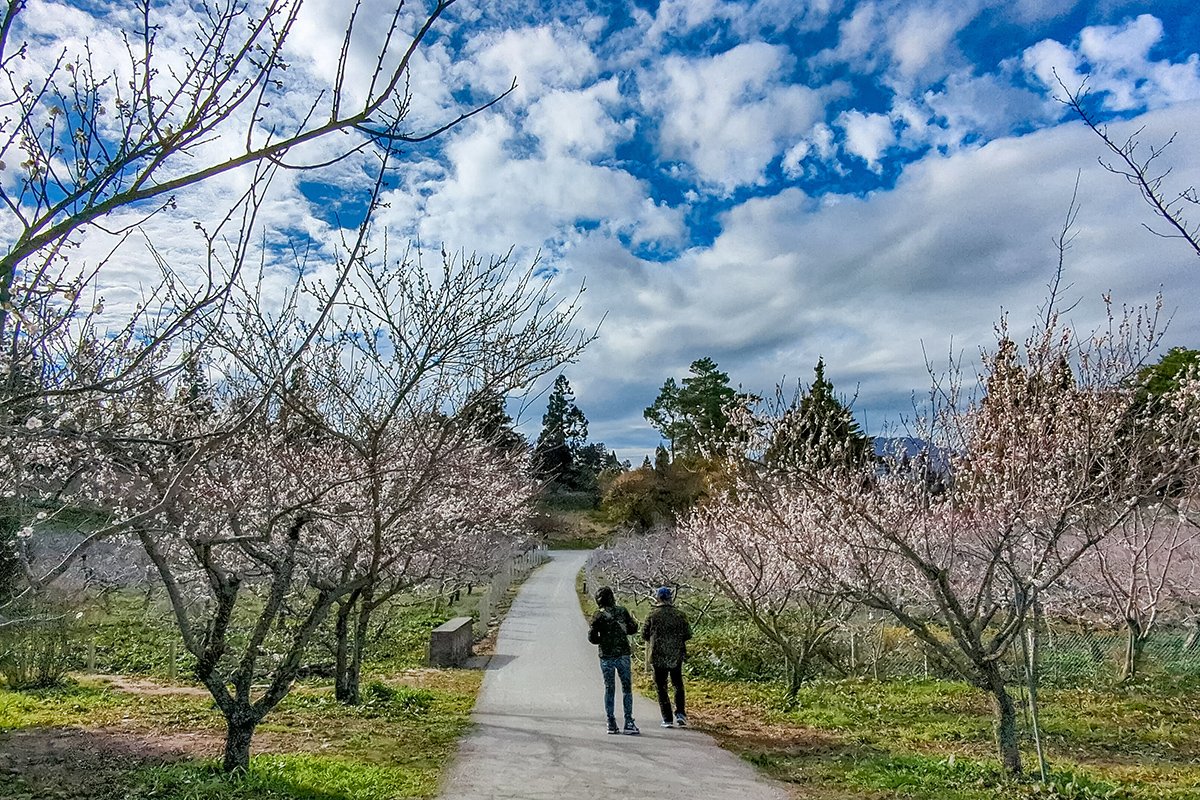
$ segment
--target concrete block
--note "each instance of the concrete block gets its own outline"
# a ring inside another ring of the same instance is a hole
[[[472,655],[472,625],[473,621],[471,617],[456,617],[437,627],[431,633],[429,651],[429,665],[437,667],[458,666]]]

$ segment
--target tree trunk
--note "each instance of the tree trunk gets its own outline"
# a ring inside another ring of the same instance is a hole
[[[1134,678],[1140,665],[1141,657],[1145,647],[1147,637],[1143,635],[1140,625],[1135,621],[1126,620],[1127,635],[1122,667],[1119,682],[1126,682]]]
[[[793,702],[797,696],[802,683],[802,674],[801,667],[795,656],[789,656],[785,657],[787,684],[787,697]]]
[[[361,699],[360,689],[362,666],[370,630],[369,626],[372,612],[369,596],[364,596],[359,611],[353,634],[353,638],[345,678],[346,698],[340,698],[344,704],[357,705]]]
[[[1039,716],[1038,687],[1039,671],[1038,654],[1039,647],[1038,636],[1038,625],[1041,616],[1040,609],[1035,609],[1032,625],[1026,629],[1025,635],[1022,639],[1030,724],[1035,746],[1040,777],[1043,782],[1048,782],[1048,768],[1042,744]]]
[[[357,704],[357,698],[351,699],[352,692],[349,680],[350,638],[350,618],[354,608],[356,597],[352,596],[339,607],[335,623],[335,699],[344,704]]]
[[[993,708],[996,716],[994,729],[998,751],[1004,770],[1015,777],[1021,775],[1022,769],[1017,728],[1017,710],[1004,682],[998,666],[990,661],[983,669],[986,690],[992,695]]]
[[[355,593],[339,610],[336,623],[337,645],[337,661],[335,687],[336,700],[347,705],[358,705],[361,701],[361,678],[362,666],[370,630],[370,622],[372,614],[371,596],[369,592]],[[350,621],[357,608],[357,614],[352,627]]]
[[[235,713],[227,716],[227,733],[224,747],[223,768],[226,773],[244,772],[249,769],[250,748],[251,742],[258,720],[251,715],[242,713]]]
[[[812,654],[806,650],[798,650],[790,646],[782,647],[784,656],[787,685],[787,696],[790,700],[794,701],[807,677]]]

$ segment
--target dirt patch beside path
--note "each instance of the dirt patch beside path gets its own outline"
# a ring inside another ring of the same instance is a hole
[[[204,686],[164,684],[145,678],[138,678],[119,675],[98,674],[94,675],[79,675],[80,679],[84,680],[101,682],[116,690],[146,696],[181,696],[208,697],[212,696]]]
[[[56,800],[100,800],[122,796],[129,774],[138,768],[198,757],[210,757],[221,753],[221,738],[208,733],[184,732],[170,734],[134,732],[120,727],[89,729],[69,727],[23,729],[0,733],[0,795],[13,800],[51,799]]]

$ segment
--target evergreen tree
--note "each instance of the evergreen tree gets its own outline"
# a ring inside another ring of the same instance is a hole
[[[684,425],[683,421],[680,417],[679,390],[674,378],[667,378],[653,404],[644,410],[643,415],[667,442],[671,453],[675,452],[676,442]]]
[[[668,473],[671,461],[668,451],[660,445],[656,448],[653,469],[661,477],[665,477]]]
[[[517,431],[513,420],[506,410],[504,397],[496,392],[490,391],[479,394],[468,403],[459,414],[460,421],[466,425],[479,437],[490,442],[498,451],[509,453],[524,449],[528,445],[525,437]]]
[[[873,442],[861,430],[847,405],[835,395],[832,383],[826,378],[824,360],[820,358],[815,368],[815,379],[807,391],[797,397],[785,413],[765,455],[768,464],[786,468],[824,469],[833,466],[857,466],[865,462],[873,454]]]
[[[721,371],[713,359],[706,357],[692,362],[687,375],[678,386],[672,377],[665,382],[653,404],[644,410],[644,416],[669,443],[672,457],[692,458],[724,453],[730,433],[727,409],[738,402],[745,402],[748,398],[738,393],[730,384],[728,374]]]
[[[1173,347],[1157,363],[1143,367],[1136,375],[1136,390],[1126,421],[1123,442],[1132,442],[1145,436],[1160,437],[1152,431],[1163,417],[1175,414],[1169,396],[1178,390],[1182,381],[1200,379],[1200,350]],[[1144,456],[1148,461],[1142,469],[1147,476],[1158,476],[1178,453],[1152,451]],[[1167,485],[1160,488],[1158,494],[1171,497],[1178,496],[1188,488],[1188,483],[1183,477],[1176,477]]]
[[[548,398],[547,409],[543,417],[543,427],[534,448],[534,466],[539,476],[568,489],[576,489],[579,483],[575,468],[576,456],[586,444],[588,423],[586,417],[576,406],[570,385],[564,375],[559,375]]]
[[[1195,378],[1200,375],[1200,350],[1187,349],[1182,347],[1173,347],[1163,356],[1157,364],[1146,366],[1138,372],[1139,398],[1140,402],[1146,402],[1153,398],[1160,398],[1179,387],[1180,381],[1185,377]]]

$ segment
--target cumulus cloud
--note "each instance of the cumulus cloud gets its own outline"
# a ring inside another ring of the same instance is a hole
[[[783,376],[808,380],[817,357],[823,356],[838,387],[858,394],[857,408],[875,433],[885,420],[898,421],[915,393],[927,388],[926,357],[942,365],[952,350],[974,364],[980,348],[992,342],[992,324],[1005,309],[1018,329],[1032,322],[1056,263],[1054,244],[1080,171],[1082,211],[1066,267],[1072,300],[1080,299],[1071,320],[1085,329],[1104,323],[1100,295],[1111,290],[1119,303],[1152,302],[1158,286],[1166,285],[1168,309],[1188,307],[1200,288],[1194,253],[1144,232],[1139,223],[1150,219],[1135,193],[1096,164],[1099,142],[1080,125],[1072,124],[945,155],[931,153],[908,168],[894,190],[863,197],[846,196],[818,201],[795,189],[741,203],[722,218],[722,232],[710,247],[690,251],[670,264],[646,264],[626,257],[619,267],[604,268],[605,281],[592,283],[587,301],[609,313],[601,336],[576,372],[581,375],[621,375],[620,381],[587,383],[586,406],[595,436],[617,447],[624,457],[638,457],[647,447],[639,413],[668,375],[681,376],[692,359],[709,354],[750,390],[767,390]],[[1146,125],[1146,136],[1169,135],[1200,113],[1196,104],[1131,120],[1131,129]],[[1181,312],[1172,324],[1169,342],[1194,342],[1200,338],[1200,317]],[[1190,141],[1171,155],[1184,175],[1200,171],[1200,141]],[[614,254],[596,249],[577,253],[579,270],[599,270]]]
[[[541,25],[529,27],[482,33],[473,38],[469,47],[473,67],[482,85],[493,93],[503,91],[515,76],[518,83],[516,101],[529,101],[553,89],[577,89],[589,83],[598,70],[598,61],[588,42],[572,35],[559,25]]]
[[[385,211],[383,219],[399,228],[407,226],[426,243],[446,243],[451,247],[498,253],[517,245],[529,249],[543,248],[550,259],[570,250],[581,235],[579,228],[596,229],[609,236],[623,235],[636,243],[658,242],[676,247],[685,231],[681,211],[648,200],[648,188],[627,172],[581,159],[567,148],[554,148],[521,157],[511,146],[520,133],[512,120],[491,115],[456,137],[444,148],[449,170],[426,185],[419,198],[413,198],[410,186],[395,191],[393,207]]]
[[[814,30],[824,25],[841,4],[838,0],[811,0],[801,3],[790,0],[662,0],[654,13],[634,12],[644,16],[645,40],[656,47],[667,37],[686,36],[705,26],[717,27],[735,33],[741,38],[756,37],[763,29],[786,30]]]
[[[549,91],[534,102],[529,109],[526,128],[537,137],[547,153],[573,155],[585,159],[602,157],[632,134],[631,124],[614,119],[613,112],[622,102],[617,79],[611,78],[577,91]]]
[[[1002,9],[1010,9],[1020,22],[1031,23],[1054,19],[1065,15],[1079,4],[1079,0],[1015,0],[998,0],[988,5],[993,5]]]
[[[1061,106],[1049,98],[1013,84],[1008,76],[990,74],[979,76],[957,73],[947,79],[943,88],[937,91],[929,90],[922,99],[922,107],[927,110],[935,124],[931,126],[910,117],[905,118],[915,141],[927,141],[938,146],[957,147],[968,139],[985,141],[1006,135],[1016,127],[1037,123],[1044,124],[1056,119],[1061,112]]]
[[[845,135],[845,148],[847,152],[864,160],[873,171],[881,170],[880,159],[885,151],[896,142],[896,135],[891,121],[886,114],[866,114],[856,110],[842,113],[837,120]]]
[[[917,86],[936,83],[963,60],[956,43],[957,34],[978,14],[978,6],[972,2],[950,4],[914,3],[897,0],[871,0],[857,5],[851,14],[839,23],[837,44],[816,54],[810,61],[817,68],[853,63],[858,68],[880,73],[889,86],[899,93],[907,93]]]
[[[939,59],[949,48],[955,36],[967,20],[963,17],[948,12],[944,6],[915,8],[902,16],[889,32],[888,43],[893,56],[896,69],[903,78],[911,79],[919,75]]]
[[[675,56],[665,60],[659,73],[642,75],[641,103],[660,117],[659,144],[663,157],[685,161],[695,170],[699,180],[727,193],[739,186],[761,182],[766,166],[818,120],[823,112],[820,92],[784,81],[790,57],[785,48],[760,42],[743,44],[712,58],[691,59]]]
[[[812,149],[812,145],[807,140],[801,140],[787,150],[784,155],[781,165],[785,175],[791,178],[796,178],[803,174],[804,170],[803,164]]]
[[[1025,68],[1053,93],[1060,92],[1058,78],[1071,90],[1079,88],[1086,80],[1089,90],[1102,96],[1104,106],[1109,110],[1124,111],[1159,108],[1200,98],[1200,55],[1193,53],[1181,62],[1153,58],[1151,52],[1164,36],[1162,22],[1152,15],[1143,14],[1120,25],[1086,27],[1081,31],[1078,41],[1069,46],[1048,38],[1026,49],[1022,57]]]

